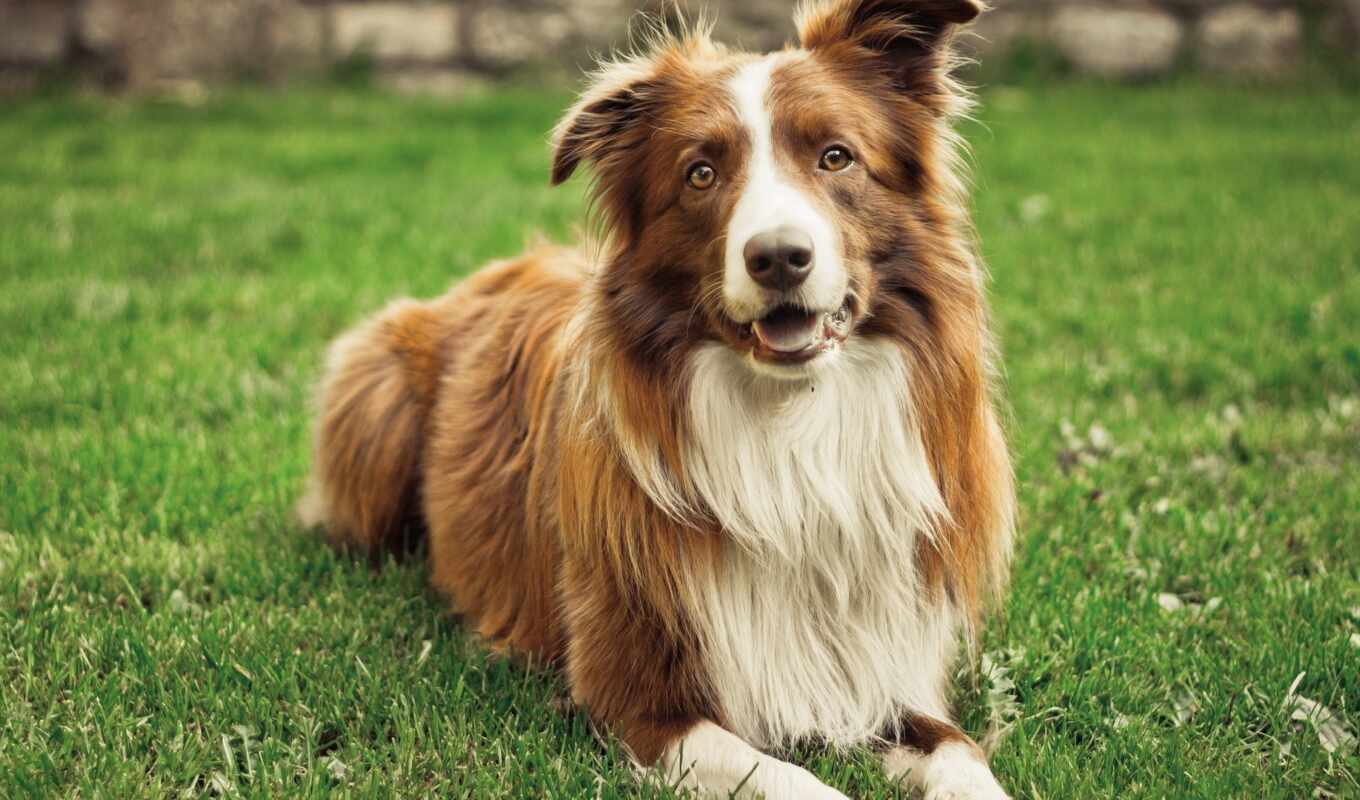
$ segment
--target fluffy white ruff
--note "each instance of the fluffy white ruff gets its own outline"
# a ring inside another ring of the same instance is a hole
[[[690,384],[690,435],[685,454],[688,478],[703,507],[721,526],[730,543],[715,572],[693,575],[684,598],[703,642],[708,668],[726,726],[757,747],[773,747],[814,736],[839,746],[857,744],[888,730],[906,709],[946,718],[945,678],[956,651],[959,617],[946,602],[927,597],[918,581],[914,550],[947,512],[932,476],[909,398],[910,370],[901,350],[891,342],[852,339],[840,355],[803,383],[772,379],[753,373],[742,357],[726,347],[710,346],[695,353]]]

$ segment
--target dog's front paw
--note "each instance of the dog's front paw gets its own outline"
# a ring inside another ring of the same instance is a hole
[[[975,746],[953,743],[940,746],[931,754],[923,755],[908,748],[897,748],[884,755],[884,768],[889,777],[920,789],[925,800],[1010,800],[993,775],[982,754]]]
[[[1001,787],[986,765],[977,761],[957,763],[950,771],[939,770],[935,771],[925,794],[925,800],[1010,800],[1009,796]]]
[[[809,771],[794,765],[787,765],[789,769],[784,776],[787,780],[786,794],[780,795],[799,800],[849,800],[843,793],[825,784]]]

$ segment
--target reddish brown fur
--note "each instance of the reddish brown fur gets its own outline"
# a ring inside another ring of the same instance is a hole
[[[722,720],[702,671],[698,638],[680,608],[678,596],[688,565],[719,557],[720,540],[709,532],[680,525],[656,508],[633,482],[609,442],[596,439],[574,439],[564,454],[561,471],[563,482],[562,528],[565,555],[562,589],[569,639],[567,665],[574,700],[615,731],[642,764],[655,763],[670,740],[701,719]]]
[[[699,37],[672,44],[586,96],[559,130],[553,180],[564,181],[581,162],[592,162],[609,249],[596,277],[579,251],[546,248],[484,270],[435,302],[401,302],[336,345],[322,393],[312,519],[325,524],[334,542],[374,550],[387,546],[417,517],[429,527],[432,582],[491,647],[564,664],[575,700],[620,736],[642,763],[651,763],[697,720],[723,721],[701,662],[698,636],[679,599],[684,583],[724,557],[724,535],[701,517],[682,522],[658,507],[633,478],[619,450],[622,442],[652,448],[686,493],[683,447],[687,356],[703,341],[721,341],[737,349],[751,347],[717,302],[722,256],[718,238],[740,185],[744,140],[729,108],[709,88],[744,62]],[[969,20],[980,8],[969,0],[839,0],[803,20],[802,43],[811,53],[777,71],[776,132],[789,151],[814,155],[834,130],[851,130],[866,168],[858,184],[825,187],[805,178],[845,235],[857,336],[889,337],[914,365],[912,392],[935,477],[952,517],[934,547],[923,540],[917,556],[931,586],[950,597],[975,620],[1004,578],[1004,536],[1012,493],[1009,460],[991,402],[987,311],[963,195],[954,174],[948,121],[962,100],[948,76],[950,24]],[[732,183],[703,197],[686,193],[674,176],[698,153],[714,162]],[[919,717],[903,728],[904,743],[926,750],[959,732],[951,726]]]
[[[418,525],[419,459],[436,377],[442,370],[441,361],[443,320],[426,305],[405,301],[396,303],[369,324],[336,342],[331,348],[330,369],[320,397],[321,413],[317,426],[313,485],[301,511],[309,523],[323,523],[336,546],[353,547],[374,554],[386,548],[397,548],[412,525]]]

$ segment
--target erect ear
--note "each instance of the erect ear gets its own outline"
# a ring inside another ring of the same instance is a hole
[[[608,66],[598,74],[595,81],[558,124],[553,135],[554,155],[551,180],[554,186],[568,179],[582,162],[599,162],[627,148],[631,137],[637,137],[639,123],[646,115],[652,87],[652,65],[647,61],[640,59]]]
[[[913,61],[939,50],[942,44],[946,44],[955,28],[976,18],[987,7],[979,0],[823,0],[804,8],[798,19],[800,42],[804,48],[813,50],[847,44],[855,45],[895,58]]]

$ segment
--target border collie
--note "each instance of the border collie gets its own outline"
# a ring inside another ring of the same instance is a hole
[[[708,796],[843,797],[804,769],[771,756],[799,742],[876,747],[888,774],[932,798],[1005,799],[980,750],[951,720],[949,686],[956,656],[1005,582],[1014,522],[1013,472],[993,399],[989,317],[953,125],[969,98],[952,77],[952,38],[984,9],[978,0],[823,0],[801,9],[797,45],[766,56],[735,52],[711,41],[706,29],[654,36],[646,50],[606,64],[555,131],[551,180],[559,184],[587,165],[602,236],[594,249],[540,248],[486,267],[437,300],[398,302],[333,344],[321,390],[313,478],[301,513],[339,545],[375,553],[398,545],[414,529],[426,536],[433,584],[489,648],[562,668],[574,700],[639,763]]]

